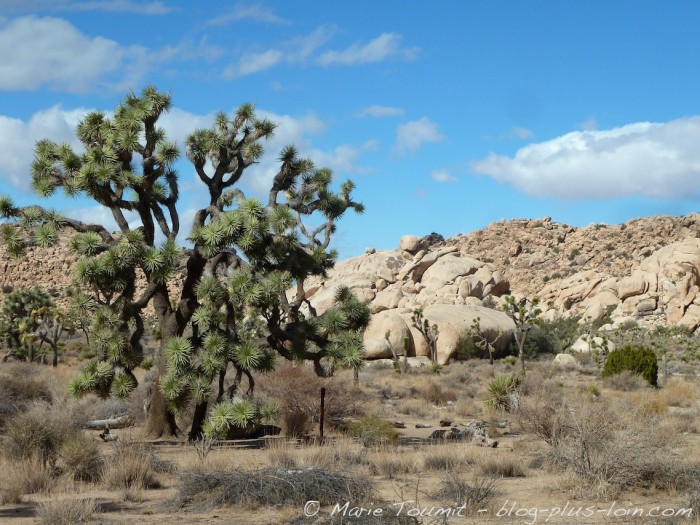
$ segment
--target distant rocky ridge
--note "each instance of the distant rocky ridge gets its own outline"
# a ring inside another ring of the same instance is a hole
[[[307,299],[320,313],[332,304],[335,291],[339,285],[347,285],[361,298],[368,301],[374,318],[364,336],[367,358],[390,358],[392,347],[400,356],[407,344],[409,355],[427,356],[427,345],[418,331],[412,326],[411,313],[421,307],[427,320],[439,326],[438,359],[444,364],[454,356],[457,340],[475,317],[479,317],[483,328],[510,334],[514,326],[503,312],[485,307],[501,304],[504,294],[541,298],[546,318],[577,315],[597,319],[608,313],[619,322],[631,318],[643,324],[683,325],[695,331],[700,325],[700,214],[693,213],[684,217],[652,217],[631,220],[622,225],[595,224],[579,229],[548,219],[499,221],[481,230],[445,240],[435,233],[428,237],[403,236],[396,250],[367,250],[366,254],[339,262],[325,279],[312,279],[307,286]],[[71,284],[71,269],[77,258],[67,248],[68,238],[62,237],[58,246],[45,250],[31,249],[26,257],[14,261],[0,248],[0,301],[7,286],[15,289],[35,285],[54,291],[60,304],[63,291]]]

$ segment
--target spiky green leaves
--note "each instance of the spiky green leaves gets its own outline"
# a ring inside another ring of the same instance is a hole
[[[110,364],[104,361],[94,360],[89,363],[81,372],[78,376],[73,379],[69,384],[68,390],[70,395],[74,397],[81,397],[91,392],[95,393],[103,398],[109,397],[111,387],[114,376],[114,370]]]
[[[205,433],[213,437],[224,438],[230,428],[237,428],[247,430],[251,430],[264,421],[270,421],[277,417],[280,411],[278,406],[272,402],[262,402],[256,401],[250,398],[245,397],[229,402],[219,403],[211,411],[205,427]]]

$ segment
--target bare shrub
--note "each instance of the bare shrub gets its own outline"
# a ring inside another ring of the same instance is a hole
[[[341,425],[344,419],[360,417],[364,412],[362,408],[362,393],[352,383],[339,377],[323,378],[317,376],[311,367],[302,365],[294,366],[282,366],[260,378],[257,391],[264,392],[268,398],[275,401],[281,408],[284,414],[301,413],[306,414],[310,421],[318,421],[320,409],[320,391],[321,387],[326,387],[325,408],[326,421],[330,426]]]
[[[479,510],[489,507],[497,493],[498,483],[492,478],[486,478],[476,477],[470,480],[464,475],[458,472],[448,472],[439,485],[438,490],[433,496],[436,500],[446,501],[457,506],[465,505],[465,515],[474,514]]]
[[[154,457],[151,451],[145,446],[134,443],[118,443],[114,444],[112,453],[105,458],[102,479],[107,488],[116,489],[131,490],[145,488],[157,488],[159,485],[155,477]]]
[[[457,400],[457,395],[453,390],[443,389],[439,384],[432,382],[422,393],[422,397],[434,405],[444,405],[449,401],[453,402]]]
[[[312,423],[311,418],[308,413],[299,411],[286,411],[283,415],[282,420],[282,424],[285,434],[286,435],[292,437],[301,437],[305,435],[310,431]]]
[[[175,503],[177,507],[206,508],[216,508],[227,505],[242,505],[249,508],[261,506],[285,505],[292,506],[302,505],[309,500],[319,501],[322,506],[343,501],[351,501],[360,502],[373,494],[373,487],[370,481],[357,477],[317,468],[309,468],[298,470],[269,468],[261,470],[248,470],[238,469],[228,472],[213,470],[199,470],[182,472],[178,495]]]
[[[70,525],[74,523],[83,523],[92,522],[95,513],[98,512],[98,505],[95,499],[89,498],[60,497],[56,494],[50,494],[49,499],[39,502],[36,508],[36,512],[42,523],[49,525]]]
[[[649,384],[643,377],[628,370],[625,370],[620,373],[608,376],[603,381],[605,386],[612,389],[627,392],[640,390],[648,388]]]
[[[564,409],[562,396],[549,396],[546,390],[540,390],[536,395],[533,391],[524,401],[516,413],[517,421],[524,431],[535,435],[550,445],[556,445],[559,440],[566,435],[569,429],[570,413]]]
[[[655,486],[662,489],[675,487],[683,478],[684,467],[673,449],[674,444],[673,435],[656,416],[645,412],[643,407],[628,406],[623,410],[613,411],[605,404],[585,402],[570,409],[570,424],[568,432],[552,446],[550,460],[552,465],[562,470],[570,470],[581,480],[579,497],[613,498],[621,488]]]

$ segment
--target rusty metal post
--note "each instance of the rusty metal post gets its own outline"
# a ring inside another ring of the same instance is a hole
[[[321,387],[321,394],[320,417],[320,437],[323,438],[324,434],[325,407],[325,399],[326,389]]]

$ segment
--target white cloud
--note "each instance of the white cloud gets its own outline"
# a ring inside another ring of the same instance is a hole
[[[118,72],[124,65],[127,51],[114,41],[99,37],[91,38],[85,36],[69,23],[61,19],[51,18],[21,17],[0,28],[0,49],[13,51],[6,52],[0,66],[0,89],[9,90],[29,89],[34,90],[46,85],[54,89],[82,92],[91,90],[106,77]]]
[[[278,48],[271,48],[266,50],[246,53],[240,58],[237,64],[228,66],[224,70],[224,77],[229,79],[241,77],[266,70],[283,63],[291,64],[300,63],[305,63],[314,52],[328,41],[335,30],[332,26],[322,26],[305,36],[300,36],[290,39]]]
[[[327,51],[317,58],[317,63],[324,66],[337,65],[344,65],[348,66],[382,62],[386,60],[395,58],[407,60],[414,59],[418,53],[418,48],[403,48],[400,46],[401,36],[394,33],[384,33],[364,45],[357,43],[342,51]]]
[[[431,177],[436,181],[442,183],[453,183],[459,181],[456,177],[450,174],[448,170],[444,169],[436,170],[431,172]]]
[[[426,117],[397,126],[397,139],[395,149],[398,153],[414,152],[421,148],[424,143],[434,143],[443,141],[445,138],[440,132],[437,125]]]
[[[80,108],[64,112],[59,105],[36,113],[26,122],[19,119],[15,119],[0,115],[0,180],[4,180],[15,187],[25,189],[29,187],[31,180],[31,164],[33,160],[35,142],[48,137],[56,143],[68,143],[78,150],[81,146],[74,133],[75,127],[79,121],[89,110]]]
[[[150,15],[161,15],[169,13],[175,10],[161,1],[143,2],[128,0],[108,0],[86,1],[56,0],[5,0],[1,2],[3,11],[29,13],[40,11],[57,12],[80,11],[92,11],[123,12]]]
[[[663,123],[639,122],[608,130],[575,131],[546,142],[531,144],[518,150],[513,158],[494,154],[473,164],[474,171],[515,187],[531,195],[573,199],[586,198],[611,198],[625,196],[640,196],[671,199],[689,197],[700,190],[700,119],[696,116]]]
[[[586,131],[593,131],[598,129],[598,123],[596,118],[594,117],[590,117],[585,120],[578,125],[578,129]]]
[[[292,23],[278,15],[271,9],[260,5],[249,5],[239,2],[230,10],[209,20],[206,24],[208,26],[222,26],[227,25],[232,22],[236,22],[242,20],[252,20],[257,22],[284,25]]]
[[[58,18],[29,16],[18,18],[4,24],[0,21],[0,49],[12,50],[0,63],[0,90],[35,90],[45,87],[54,90],[80,93],[107,89],[120,91],[140,83],[143,77],[154,68],[173,61],[202,60],[214,60],[222,54],[222,49],[207,44],[206,39],[196,42],[184,40],[175,45],[153,50],[140,46],[122,46],[118,42],[101,37],[91,37],[84,34],[67,21]]]
[[[376,105],[372,105],[362,109],[358,114],[358,116],[383,117],[402,116],[406,113],[402,108],[387,106]]]

